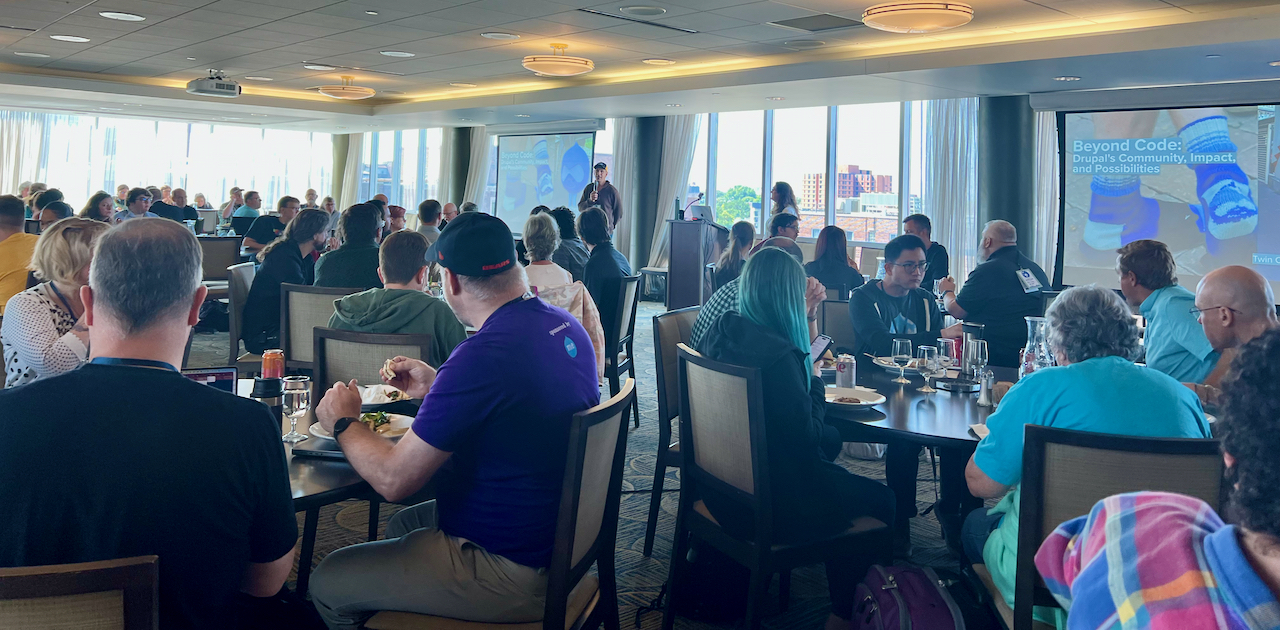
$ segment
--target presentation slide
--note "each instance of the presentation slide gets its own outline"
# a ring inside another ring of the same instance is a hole
[[[591,181],[595,132],[561,134],[500,136],[498,144],[498,171],[496,191],[496,213],[517,235],[521,232],[531,210],[540,204],[549,207],[566,206],[577,212],[577,203],[584,187]]]
[[[1095,284],[1117,288],[1116,249],[1138,239],[1154,239],[1166,243],[1177,260],[1179,283],[1192,290],[1204,273],[1229,264],[1249,265],[1267,277],[1280,292],[1280,132],[1275,126],[1276,105],[1083,113],[1065,115],[1065,226],[1063,283],[1068,285]]]

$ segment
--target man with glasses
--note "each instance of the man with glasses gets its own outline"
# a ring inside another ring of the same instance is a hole
[[[956,318],[984,325],[983,338],[987,341],[990,366],[1017,367],[1020,362],[1020,352],[1026,342],[1027,330],[1025,316],[1041,316],[1042,302],[1041,291],[1051,285],[1042,268],[1017,249],[1017,231],[1008,221],[996,220],[985,224],[979,252],[983,260],[969,275],[963,288],[957,296],[955,278],[948,276],[939,282],[948,312]],[[960,337],[960,324],[948,329],[951,336]]]
[[[129,192],[126,198],[126,209],[116,213],[114,216],[114,222],[119,222],[135,218],[149,217],[150,218],[161,218],[156,214],[150,211],[150,207],[152,203],[153,199],[150,193],[144,188],[133,188]]]
[[[1198,320],[1205,336],[1215,352],[1223,355],[1219,360],[1219,366],[1229,366],[1238,348],[1269,331],[1280,328],[1275,306],[1276,302],[1270,283],[1255,270],[1242,266],[1226,266],[1206,274],[1199,284],[1194,299],[1194,306],[1187,311]],[[1219,391],[1214,385],[1191,383],[1187,384],[1205,403],[1216,404]]]

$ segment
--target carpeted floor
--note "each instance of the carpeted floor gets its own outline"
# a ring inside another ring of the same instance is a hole
[[[628,628],[634,623],[636,608],[654,600],[666,579],[679,489],[678,472],[668,471],[653,556],[645,559],[642,552],[657,444],[657,407],[652,330],[652,317],[665,311],[661,303],[641,302],[637,316],[635,346],[641,427],[630,429],[616,556],[622,623]],[[778,613],[776,580],[766,605],[765,628],[821,628],[828,609],[825,575],[820,564],[793,572],[791,604],[787,612]],[[313,566],[335,549],[364,541],[367,524],[367,502],[348,501],[321,509]],[[913,564],[955,568],[956,564],[945,548],[937,520],[931,515],[912,520]],[[224,366],[227,354],[227,334],[198,334],[193,342],[190,367]],[[839,463],[857,474],[884,481],[883,463],[841,457]],[[927,459],[920,466],[921,479],[917,500],[921,510],[934,502],[934,488]],[[660,628],[661,613],[650,613],[640,619],[640,629]],[[693,629],[731,627],[705,624],[679,619],[676,628]],[[382,526],[400,506],[385,503],[380,511]],[[298,514],[298,526],[302,530],[302,513]]]

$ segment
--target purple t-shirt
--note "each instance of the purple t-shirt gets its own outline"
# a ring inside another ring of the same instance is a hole
[[[549,566],[567,451],[568,431],[573,415],[600,403],[594,350],[587,332],[570,313],[534,297],[502,306],[488,318],[478,333],[457,346],[440,370],[412,427],[418,437],[453,456],[436,476],[439,526],[446,534],[466,539],[522,565],[538,568]]]

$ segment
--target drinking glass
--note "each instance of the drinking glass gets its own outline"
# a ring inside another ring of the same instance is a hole
[[[290,420],[290,431],[281,437],[283,442],[294,444],[309,439],[307,435],[301,434],[296,431],[296,425],[298,420],[306,415],[310,405],[310,378],[306,376],[288,376],[283,379],[283,410]]]
[[[908,339],[894,339],[892,347],[892,358],[894,362],[899,368],[899,377],[891,382],[902,384],[908,384],[910,381],[906,379],[904,375],[906,366],[910,363],[912,356],[912,342]]]
[[[937,344],[940,367],[945,370],[958,365],[958,361],[955,355],[956,345],[951,342],[951,340],[939,338]]]
[[[943,278],[936,278],[933,287],[933,292],[936,297],[936,301],[941,309],[945,312],[944,291],[940,288],[940,284]]]
[[[986,340],[977,339],[969,341],[965,353],[966,359],[972,367],[974,375],[981,375],[984,371],[988,362],[988,349]]]
[[[938,349],[934,347],[921,345],[917,350],[921,373],[924,377],[924,386],[917,391],[928,394],[938,391],[929,385],[929,380],[930,376],[936,378],[941,370],[938,357]]]

